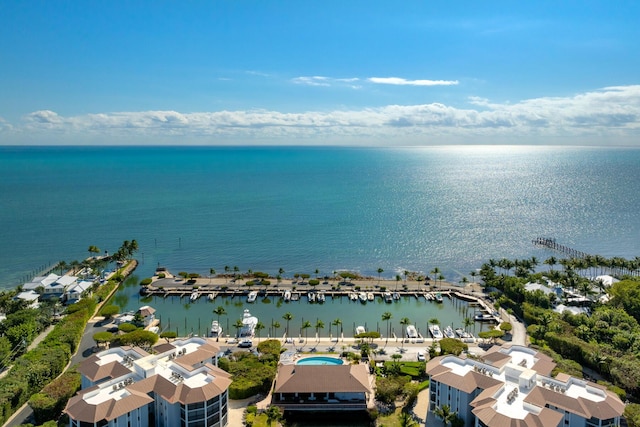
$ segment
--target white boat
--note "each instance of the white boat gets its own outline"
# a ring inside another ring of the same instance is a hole
[[[445,337],[450,338],[455,338],[455,334],[451,326],[447,326],[444,330],[443,332]]]
[[[460,339],[464,341],[467,340],[474,340],[474,336],[473,335],[462,328],[456,328],[455,331],[456,334]]]
[[[253,337],[255,332],[255,328],[258,322],[257,317],[251,315],[248,309],[244,309],[242,323],[243,325],[239,332],[239,338],[249,338]]]
[[[496,319],[493,315],[479,311],[477,312],[476,312],[474,316],[474,320],[479,321],[495,321]]]
[[[318,292],[316,295],[316,301],[319,303],[324,303],[325,301],[325,296],[324,292]]]
[[[359,300],[363,303],[365,303],[367,300],[367,294],[365,292],[361,292],[358,294]]]
[[[215,299],[216,295],[215,293],[209,293],[207,297],[209,301],[213,301]]]
[[[437,325],[433,325],[429,327],[429,330],[431,334],[434,339],[441,339],[444,337],[442,332],[439,326]]]
[[[315,294],[312,292],[308,292],[307,296],[310,303],[315,302]]]
[[[411,324],[406,326],[406,334],[407,338],[418,338],[418,334],[416,329],[414,325]]]
[[[384,292],[383,295],[384,301],[387,303],[391,303],[393,300],[392,293],[390,292]]]
[[[367,295],[367,300],[370,301],[374,301],[375,297],[373,292],[368,292]]]
[[[291,301],[298,301],[300,297],[300,294],[296,292],[292,292],[291,295]]]
[[[218,337],[222,336],[222,332],[223,330],[222,326],[220,326],[218,321],[217,320],[213,320],[215,321],[212,321],[211,330],[211,336],[214,337]]]
[[[253,303],[256,299],[258,295],[258,292],[256,291],[251,291],[248,296],[247,298],[247,302],[249,303]]]
[[[291,299],[291,292],[290,290],[286,290],[284,293],[284,294],[283,298],[285,302],[289,302]]]
[[[366,333],[366,329],[365,327],[360,325],[355,328],[355,334],[357,335],[361,334]]]
[[[358,294],[354,292],[350,292],[352,293],[349,293],[349,297],[351,301],[357,301],[358,299]]]
[[[198,291],[193,291],[190,296],[190,300],[192,301],[196,301],[198,299],[200,295]]]
[[[441,303],[443,302],[443,298],[441,293],[439,292],[438,291],[435,295],[435,301],[439,303]]]
[[[400,300],[400,294],[398,292],[394,292],[393,295],[393,300],[398,301]]]

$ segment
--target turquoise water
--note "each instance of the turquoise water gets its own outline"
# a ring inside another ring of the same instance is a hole
[[[338,351],[343,344],[342,336],[347,344],[354,335],[357,326],[364,326],[367,331],[376,331],[387,337],[387,322],[382,320],[382,313],[389,312],[392,316],[389,322],[389,345],[395,345],[393,334],[399,337],[405,328],[399,322],[406,316],[423,337],[429,338],[427,323],[437,318],[441,325],[463,326],[464,317],[473,317],[475,309],[465,301],[447,298],[441,303],[408,296],[395,303],[386,303],[380,298],[366,304],[350,301],[348,297],[327,297],[324,304],[309,304],[306,298],[286,303],[279,297],[259,298],[253,303],[246,303],[246,297],[218,297],[213,302],[201,297],[193,303],[187,297],[171,296],[166,298],[158,297],[140,297],[138,290],[141,276],[133,275],[115,296],[113,302],[121,307],[121,312],[137,310],[140,306],[150,305],[156,309],[156,316],[160,319],[162,329],[176,331],[180,337],[189,334],[208,335],[212,321],[219,318],[212,311],[218,307],[223,307],[225,313],[218,320],[226,335],[236,336],[235,322],[242,319],[244,309],[248,309],[264,325],[264,329],[256,332],[260,339],[271,337],[282,337],[287,327],[287,322],[283,317],[287,312],[293,316],[288,325],[291,337],[303,338],[305,346],[312,347],[316,340],[316,332],[320,338],[342,338],[337,345]],[[479,321],[470,330],[479,332],[484,325]],[[311,327],[303,328],[304,322],[309,322]]]
[[[546,258],[553,253],[531,245],[532,238],[545,235],[587,253],[632,258],[640,255],[640,150],[611,148],[495,147],[368,148],[173,147],[0,147],[0,288],[15,287],[54,262],[86,258],[89,244],[114,252],[124,240],[137,239],[140,265],[130,283],[116,295],[116,302],[125,309],[135,309],[147,302],[158,309],[163,326],[183,332],[208,333],[215,306],[223,305],[229,314],[220,319],[227,332],[242,312],[243,302],[230,300],[189,302],[175,298],[139,300],[137,283],[161,265],[175,272],[186,271],[208,275],[210,267],[222,272],[225,265],[277,274],[281,267],[290,278],[294,273],[325,274],[344,268],[377,277],[376,269],[383,268],[382,278],[391,278],[405,270],[428,272],[438,266],[447,280],[455,282],[491,258]],[[331,320],[341,317],[345,336],[358,324],[366,324],[369,330],[386,330],[380,313],[393,309],[392,328],[400,332],[399,318],[409,317],[424,335],[429,318],[438,318],[442,324],[458,323],[467,309],[446,301],[440,305],[410,299],[390,306],[383,303],[361,305],[332,300],[312,308],[306,303],[259,302],[248,307],[267,327],[277,320],[282,326],[271,333],[283,333],[283,312],[293,312],[292,332],[315,337],[315,327],[301,332],[302,319],[326,323],[321,333],[327,337]],[[315,422],[319,425],[366,425],[366,421],[341,419]],[[310,425],[308,420],[289,425]]]
[[[149,276],[159,263],[171,270],[207,273],[211,267],[221,272],[225,265],[275,274],[282,267],[287,275],[348,269],[375,276],[381,267],[388,279],[405,270],[428,272],[437,266],[448,280],[455,282],[490,258],[547,258],[551,253],[530,244],[536,236],[553,236],[560,242],[589,253],[634,258],[640,251],[640,150],[624,149],[460,146],[448,147],[369,149],[364,148],[72,147],[0,147],[0,223],[3,227],[0,242],[0,287],[14,287],[49,264],[86,257],[89,244],[112,252],[125,240],[136,239],[140,245],[138,275]]]
[[[341,365],[344,363],[341,359],[329,357],[315,356],[317,357],[309,357],[301,359],[296,362],[297,365]]]

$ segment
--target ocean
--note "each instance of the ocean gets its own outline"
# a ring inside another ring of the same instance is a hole
[[[187,271],[208,275],[211,268],[221,273],[226,266],[275,274],[282,267],[287,275],[320,271],[321,275],[345,269],[377,277],[377,268],[383,268],[382,278],[393,278],[403,270],[429,272],[437,266],[447,281],[456,283],[489,259],[537,257],[541,262],[553,253],[532,245],[532,239],[542,235],[587,253],[632,258],[640,254],[640,150],[624,148],[473,146],[402,148],[271,147],[4,147],[0,147],[0,225],[0,288],[14,288],[55,262],[85,259],[89,245],[114,252],[125,239],[138,241],[139,276],[149,276],[159,264],[173,271]]]
[[[284,333],[283,312],[292,312],[291,333],[309,338],[305,346],[313,346],[318,321],[325,323],[319,334],[337,336],[333,320],[340,317],[345,336],[351,336],[356,324],[386,333],[380,314],[388,310],[394,315],[389,327],[399,334],[401,317],[408,317],[425,336],[428,321],[435,317],[444,325],[460,326],[472,309],[464,302],[446,299],[442,305],[406,297],[401,303],[351,303],[343,297],[312,307],[302,302],[283,304],[274,298],[246,305],[243,299],[217,299],[212,303],[203,298],[193,303],[177,297],[141,299],[138,283],[161,265],[174,272],[187,271],[207,276],[211,267],[221,274],[226,267],[276,274],[281,267],[288,278],[297,273],[328,275],[337,270],[349,270],[376,277],[381,267],[383,279],[392,279],[406,270],[428,273],[437,267],[448,282],[456,283],[490,259],[536,257],[542,261],[554,253],[531,244],[536,237],[553,237],[560,243],[587,253],[632,258],[640,255],[640,149],[495,146],[460,146],[419,148],[178,147],[0,147],[0,225],[0,288],[13,288],[61,260],[69,262],[87,257],[90,244],[112,253],[126,240],[137,240],[139,267],[113,298],[124,312],[148,303],[156,308],[162,328],[184,333],[207,334],[215,306],[224,306],[228,314],[220,319],[228,334],[244,308],[249,308],[266,327],[261,337]],[[291,420],[293,426],[367,426],[366,419],[347,420]],[[306,319],[314,326],[308,330],[301,327]],[[484,327],[476,321],[473,332]],[[399,343],[388,340],[392,349]]]

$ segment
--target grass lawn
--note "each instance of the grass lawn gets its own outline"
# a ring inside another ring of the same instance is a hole
[[[269,426],[267,422],[268,418],[267,418],[266,414],[254,415],[256,414],[247,414],[246,419],[248,423],[252,423],[252,427],[267,427]],[[270,427],[280,427],[281,425],[278,421],[273,421]]]
[[[400,427],[400,420],[399,416],[403,408],[398,407],[393,413],[385,415],[381,415],[377,418],[376,423],[376,427]]]
[[[388,367],[390,365],[396,364],[400,365],[400,371],[402,375],[408,375],[414,378],[419,378],[425,376],[425,362],[405,362],[401,361],[399,362],[389,361],[385,361],[385,367]]]

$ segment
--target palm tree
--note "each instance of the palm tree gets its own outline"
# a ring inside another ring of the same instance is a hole
[[[443,421],[444,426],[450,425],[457,416],[457,412],[452,412],[449,405],[444,405],[441,407],[435,407],[434,414]]]
[[[464,326],[466,332],[468,330],[466,329],[474,323],[474,321],[469,317],[465,317],[464,320]]]
[[[395,276],[396,280],[396,285],[395,289],[397,292],[397,286],[400,280],[401,280],[401,276],[399,275],[397,275]]]
[[[586,279],[582,279],[578,284],[577,289],[578,287],[578,292],[582,294],[585,298],[589,298],[591,296],[595,294],[595,292],[593,289],[593,285],[590,281]]]
[[[220,322],[220,316],[228,314],[223,306],[217,306],[213,311],[213,313],[217,315],[218,325]],[[216,341],[219,341],[219,337],[216,337]]]
[[[477,276],[477,272],[474,270],[470,272],[470,274],[472,278],[472,281],[475,285],[475,277]]]
[[[320,339],[319,332],[320,329],[324,329],[325,325],[323,321],[319,319],[318,318],[315,325],[316,333],[318,336],[318,343]]]
[[[212,276],[216,274],[216,270],[214,268],[210,268],[209,273],[210,273],[209,278],[209,283],[211,283],[211,280]]]
[[[390,312],[384,312],[382,315],[382,320],[387,322],[387,329],[386,334],[385,347],[388,342],[388,338],[390,333],[390,321],[392,318],[392,313]]]
[[[287,312],[281,317],[287,322],[286,331],[285,333],[288,339],[290,337],[289,330],[289,321],[293,319],[293,315],[289,312]]]
[[[553,266],[554,266],[558,263],[557,259],[553,256],[552,256],[547,259],[543,261],[543,263],[549,265],[550,269],[553,270]]]
[[[276,336],[277,338],[277,331],[281,326],[279,322],[277,321],[273,322],[272,323],[272,327],[274,331],[273,333],[275,338]]]
[[[404,340],[404,336],[405,332],[404,331],[405,327],[410,324],[410,322],[409,318],[405,317],[404,317],[400,320],[400,324],[403,326],[402,339],[402,347],[401,347],[403,350]]]
[[[236,336],[239,337],[239,331],[244,325],[242,321],[242,319],[237,319],[234,325],[235,328],[237,329]]]
[[[378,280],[378,284],[380,283],[381,275],[384,271],[382,268],[378,268],[377,271],[377,272],[379,276]]]
[[[60,270],[60,275],[63,275],[65,270],[68,268],[66,261],[62,260],[64,261],[59,261],[58,265],[57,266]]]
[[[225,276],[225,284],[228,280],[228,274],[230,270],[230,267],[227,265],[224,266]]]
[[[416,421],[412,418],[411,414],[403,410],[400,414],[399,417],[399,426],[402,427],[414,427],[418,425]]]
[[[304,330],[305,332],[305,344],[306,346],[308,335],[308,331],[306,330],[312,326],[310,322],[307,320],[306,322],[305,320],[301,326],[301,330]]]
[[[279,408],[280,407],[278,407],[274,405],[270,405],[268,409],[266,410],[267,420],[267,426],[271,426],[273,421],[280,421],[282,418],[282,414]]]
[[[409,273],[410,272],[406,270],[405,269],[403,273],[404,275],[404,283],[406,286],[407,278],[407,277]]]
[[[69,264],[72,270],[72,274],[75,274],[77,270],[80,266],[80,262],[76,260],[74,260],[69,263],[71,264]]]
[[[439,273],[440,275],[440,270],[438,267],[434,267],[430,272],[432,275],[433,273],[435,284],[436,282],[436,289],[437,287],[437,282]]]
[[[260,340],[260,331],[265,328],[265,326],[262,322],[258,321],[255,326],[255,329],[257,333],[258,339],[259,342]]]
[[[336,326],[336,333],[338,337],[340,332],[338,329],[338,326],[342,325],[342,320],[339,318],[337,318],[333,320],[331,324],[335,326]]]

